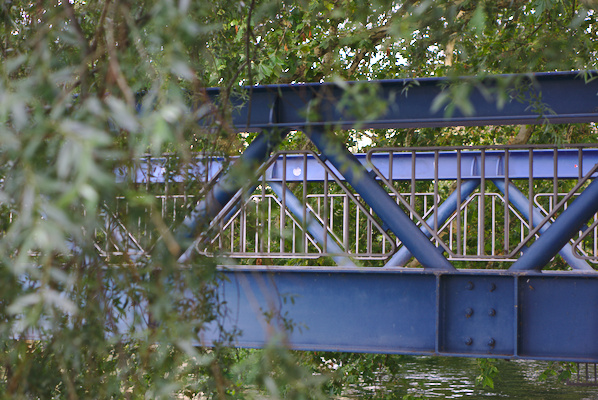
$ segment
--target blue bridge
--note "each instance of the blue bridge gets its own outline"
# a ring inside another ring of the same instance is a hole
[[[563,123],[594,123],[598,121],[598,80],[589,73],[546,73],[456,80],[438,78],[338,84],[303,84],[254,87],[233,101],[231,124],[239,132],[261,132],[229,167],[221,158],[202,157],[183,170],[172,170],[170,156],[146,159],[130,170],[117,172],[119,179],[131,179],[140,184],[161,184],[169,194],[162,197],[162,214],[181,222],[176,231],[182,263],[197,257],[215,257],[224,278],[218,289],[228,308],[222,326],[238,333],[232,345],[258,348],[278,334],[295,349],[598,362],[598,275],[594,269],[598,259],[598,151],[597,145],[412,148],[376,148],[364,154],[353,154],[333,132],[344,129],[375,129]],[[96,246],[102,253],[144,254],[142,225],[138,232],[127,230],[114,215],[106,215],[106,239]],[[362,85],[371,85],[387,107],[374,117],[361,117],[343,104]],[[432,106],[450,95],[455,85],[467,85],[474,114]],[[306,135],[318,151],[276,151],[287,135],[298,131]],[[201,194],[176,193],[175,184],[191,176],[209,182]],[[207,346],[220,339],[214,325],[200,338]],[[211,124],[214,116],[203,108],[199,123]],[[207,99],[216,102],[219,92],[211,89]],[[184,212],[190,197],[195,205],[191,213]]]

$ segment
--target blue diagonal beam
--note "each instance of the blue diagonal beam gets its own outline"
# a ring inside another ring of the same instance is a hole
[[[555,221],[529,248],[509,269],[509,271],[541,271],[549,262],[569,241],[580,229],[598,210],[598,179],[592,182],[568,207]]]
[[[353,261],[348,257],[339,254],[345,253],[330,234],[325,231],[323,227],[315,217],[310,209],[306,209],[306,221],[303,220],[303,211],[306,206],[300,202],[290,189],[278,183],[270,182],[270,186],[280,201],[282,206],[286,206],[296,217],[318,243],[322,244],[326,243],[326,247],[325,252],[335,254],[331,258],[340,266],[356,267]],[[282,204],[283,193],[284,191],[285,204]]]
[[[453,270],[454,268],[442,254],[440,250],[433,245],[425,235],[411,220],[400,207],[359,162],[356,158],[338,139],[332,132],[328,132],[320,128],[312,128],[305,132],[310,139],[335,168],[344,176],[346,180],[374,211],[380,218],[418,260],[424,268],[442,270]]]
[[[445,223],[448,218],[461,206],[458,203],[458,193],[456,189],[438,208],[438,217],[437,221],[439,226]],[[391,258],[385,265],[385,267],[403,267],[414,255],[405,247],[401,247]],[[461,202],[468,198],[479,185],[481,180],[468,180],[463,183],[460,190]],[[423,226],[419,229],[429,238],[432,236],[430,232]],[[433,226],[435,217],[433,214],[426,222],[429,226]]]
[[[525,195],[513,184],[509,182],[509,201],[526,219],[530,220],[529,211],[529,201]],[[593,268],[585,261],[574,256],[573,247],[567,242],[559,252],[562,257],[572,269],[578,270],[593,271]],[[535,228],[545,217],[537,207],[533,207],[533,228]],[[506,191],[505,188],[505,182],[502,180],[495,179],[491,181],[504,195]],[[552,223],[548,222],[539,229],[540,234],[545,233]]]

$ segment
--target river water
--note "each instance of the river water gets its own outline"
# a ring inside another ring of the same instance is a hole
[[[500,360],[494,361],[499,373],[494,377],[494,389],[481,387],[475,383],[476,377],[481,372],[476,359],[439,357],[409,357],[401,365],[399,372],[393,376],[381,377],[380,384],[369,386],[354,385],[345,393],[345,398],[370,398],[401,399],[408,394],[410,399],[455,399],[459,398],[482,399],[489,399],[554,400],[583,400],[598,399],[598,386],[593,378],[595,366],[591,365],[590,374],[592,386],[580,386],[558,380],[555,376],[550,376],[544,381],[539,381],[539,375],[549,367],[549,362],[518,360],[514,361]],[[583,363],[581,380],[585,381],[585,368]],[[576,381],[576,375],[572,375],[572,381]]]

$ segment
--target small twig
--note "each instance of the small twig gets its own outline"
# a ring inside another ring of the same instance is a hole
[[[143,41],[139,33],[136,23],[131,16],[130,13],[123,13],[126,21],[129,26],[131,34],[133,35],[133,43],[138,53],[143,61],[149,66],[149,70],[152,72],[153,78],[158,78],[159,74],[155,66],[151,61],[151,59],[143,45]]]
[[[90,47],[91,51],[95,51],[98,45],[99,40],[103,36],[104,26],[104,22],[106,18],[109,7],[111,3],[111,0],[106,0],[104,4],[100,18],[97,24],[97,28],[93,38],[91,42],[91,46]]]
[[[84,48],[84,52],[87,56],[90,53],[89,44],[81,26],[75,13],[75,11],[70,1],[63,1],[62,4],[66,11],[67,16],[69,17],[73,25],[75,31],[77,35],[77,39]]]
[[[355,73],[361,62],[365,57],[368,53],[368,51],[364,50],[359,50],[356,55],[352,62],[351,66],[349,68],[347,73],[347,77],[350,77]]]
[[[237,78],[243,69],[246,67],[247,61],[244,61],[239,67],[236,71],[226,87],[222,90],[221,106],[225,108],[228,103],[228,102],[232,88],[232,87],[235,83]],[[222,114],[225,115],[224,108]]]
[[[112,16],[106,19],[107,28],[106,33],[106,44],[109,55],[108,59],[109,61],[109,67],[116,81],[117,85],[123,94],[128,105],[133,108],[135,107],[135,101],[133,93],[127,84],[126,79],[120,67],[117,53],[116,44],[114,40],[114,24],[113,23]]]
[[[168,250],[173,256],[177,255],[181,253],[181,248],[174,236],[162,218],[158,210],[157,211],[152,203],[152,209],[150,215],[152,221],[158,230]]]
[[[247,22],[246,37],[246,60],[248,72],[249,90],[249,96],[248,111],[247,124],[248,128],[250,124],[252,101],[251,103],[253,84],[253,78],[251,68],[251,61],[250,46],[251,18],[254,6],[255,6],[255,0],[252,0],[248,10]]]

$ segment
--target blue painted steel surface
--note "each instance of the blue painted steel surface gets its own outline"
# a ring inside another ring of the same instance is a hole
[[[549,262],[568,242],[579,230],[598,210],[598,180],[594,180],[555,221],[529,248],[509,269],[511,271],[524,271],[535,270],[539,271],[546,266]]]
[[[345,129],[354,128],[356,124],[361,128],[403,128],[418,127],[504,125],[544,123],[577,123],[598,121],[598,112],[596,108],[598,81],[593,80],[586,83],[583,76],[576,72],[554,72],[520,75],[507,75],[487,77],[483,79],[469,78],[450,79],[446,78],[429,78],[345,83],[342,87],[334,83],[320,83],[260,86],[251,88],[251,101],[244,103],[243,99],[234,100],[233,124],[240,131],[254,131],[274,127],[294,129],[301,129],[306,126],[333,126]],[[374,120],[362,121],[349,110],[343,109],[340,101],[346,93],[344,88],[358,85],[377,85],[380,99],[388,100],[387,112]],[[462,85],[471,83],[470,101],[475,111],[471,116],[462,115],[458,109],[448,116],[443,108],[433,111],[431,106],[439,94],[446,90],[451,83]],[[499,107],[504,96],[499,101],[498,94],[506,89],[518,94],[510,98]],[[538,99],[541,98],[544,115],[540,116],[536,112]],[[219,89],[209,89],[208,94],[215,100],[219,94]],[[511,83],[498,90],[497,79]],[[318,112],[312,110],[317,106]]]
[[[442,204],[438,206],[437,217],[438,227],[445,223],[448,218],[461,206],[458,203],[458,194],[455,190]],[[387,262],[384,267],[401,267],[407,264],[407,263],[413,256],[409,250],[405,247],[401,247]],[[461,203],[467,199],[480,184],[480,180],[470,180],[463,183],[462,182],[460,194],[461,198]],[[435,217],[433,214],[426,222],[430,227],[434,227],[434,221]],[[432,234],[423,226],[420,228],[427,238],[431,238]]]
[[[344,252],[331,235],[325,231],[323,227],[313,214],[310,209],[306,209],[306,220],[303,219],[305,205],[301,203],[289,189],[277,183],[272,182],[269,184],[282,204],[283,192],[284,191],[285,204],[288,208],[300,222],[303,227],[311,234],[314,239],[324,247],[324,242],[326,245],[326,252],[332,254],[340,254]],[[331,258],[340,266],[356,267],[355,263],[349,257],[337,255]],[[323,238],[326,234],[326,240]]]
[[[391,275],[380,273],[376,271],[354,269],[345,273],[338,269],[330,269],[322,271],[303,271],[287,268],[274,271],[238,270],[223,272],[229,281],[223,282],[222,292],[231,308],[230,317],[225,327],[229,329],[236,325],[243,333],[236,343],[241,346],[262,347],[272,335],[282,332],[290,322],[294,327],[288,336],[292,347],[299,349],[339,351],[392,352],[400,348],[411,353],[435,353],[436,311],[436,277],[432,274],[409,274],[409,279],[392,279]],[[269,324],[265,312],[271,317]]]
[[[530,220],[529,211],[529,201],[525,195],[519,191],[517,187],[511,183],[509,183],[509,201],[526,219]],[[593,271],[593,268],[585,261],[574,256],[573,249],[571,245],[567,242],[558,253],[569,265],[572,269],[577,270]],[[533,227],[535,227],[546,217],[536,207],[533,207]],[[499,190],[504,194],[505,192],[505,183],[503,180],[493,179],[492,181]],[[552,223],[548,222],[540,228],[539,232],[543,234]]]
[[[473,275],[446,275],[439,277],[440,285],[438,290],[440,331],[439,338],[439,352],[458,355],[469,354],[487,355],[509,357],[515,355],[515,304],[513,277],[477,274]]]
[[[436,248],[403,211],[399,206],[358,161],[352,153],[348,151],[345,147],[332,132],[326,132],[316,128],[307,133],[310,139],[320,150],[345,178],[389,228],[393,232],[418,260],[424,268],[444,270],[455,269],[442,254],[440,250]]]
[[[595,334],[598,330],[598,274],[542,273],[513,274],[503,271],[473,270],[444,272],[413,269],[329,268],[306,269],[285,267],[259,268],[235,267],[222,271],[226,278],[219,288],[230,309],[224,322],[225,329],[237,328],[242,331],[233,344],[243,347],[262,347],[274,335],[283,333],[290,324],[293,328],[287,331],[290,346],[297,349],[311,350],[344,351],[505,358],[528,358],[588,362],[598,362],[598,342]],[[205,345],[217,339],[216,331],[209,331],[203,338]]]
[[[595,337],[598,330],[598,279],[594,277],[579,277],[575,274],[571,275],[553,275],[545,273],[537,276],[521,276],[518,288],[518,296],[520,303],[517,318],[519,325],[519,340],[518,344],[520,357],[543,357],[549,359],[558,359],[563,355],[570,359],[586,360],[597,363],[598,342]]]
[[[311,154],[307,154],[307,166],[304,172],[304,155],[286,154],[286,165],[280,154],[265,173],[267,181],[281,182],[284,168],[287,182],[302,182],[307,170],[307,180],[311,182],[320,182],[324,180],[325,170]],[[579,163],[579,149],[557,149],[557,177],[561,179],[575,179],[586,174],[598,161],[598,148],[582,148],[581,153],[581,167]],[[389,171],[390,153],[382,148],[371,154],[370,162],[384,177],[399,181],[410,181],[412,173],[412,154],[408,148],[397,152],[396,148],[392,153],[392,171]],[[132,172],[132,179],[138,183],[164,183],[167,173],[163,165],[166,159],[157,158],[150,163],[142,161],[137,169]],[[223,165],[223,159],[209,158],[191,165],[184,173],[169,176],[173,182],[182,182],[189,176],[206,177],[207,180],[213,178]],[[532,149],[532,171],[534,179],[552,179],[554,175],[554,149]],[[508,176],[511,180],[528,179],[530,175],[529,162],[529,150],[519,149],[509,149],[509,167]],[[481,165],[481,150],[461,150],[461,179],[472,179],[480,177]],[[419,149],[414,154],[415,160],[415,180],[434,180],[434,152]],[[485,170],[487,179],[504,178],[505,150],[499,149],[487,149],[485,153]],[[439,174],[438,178],[442,180],[457,180],[457,150],[443,150],[438,152]],[[363,165],[367,164],[368,154],[354,154],[358,161]],[[117,171],[118,180],[124,180],[126,173]],[[333,172],[338,172],[334,167],[330,166]]]

